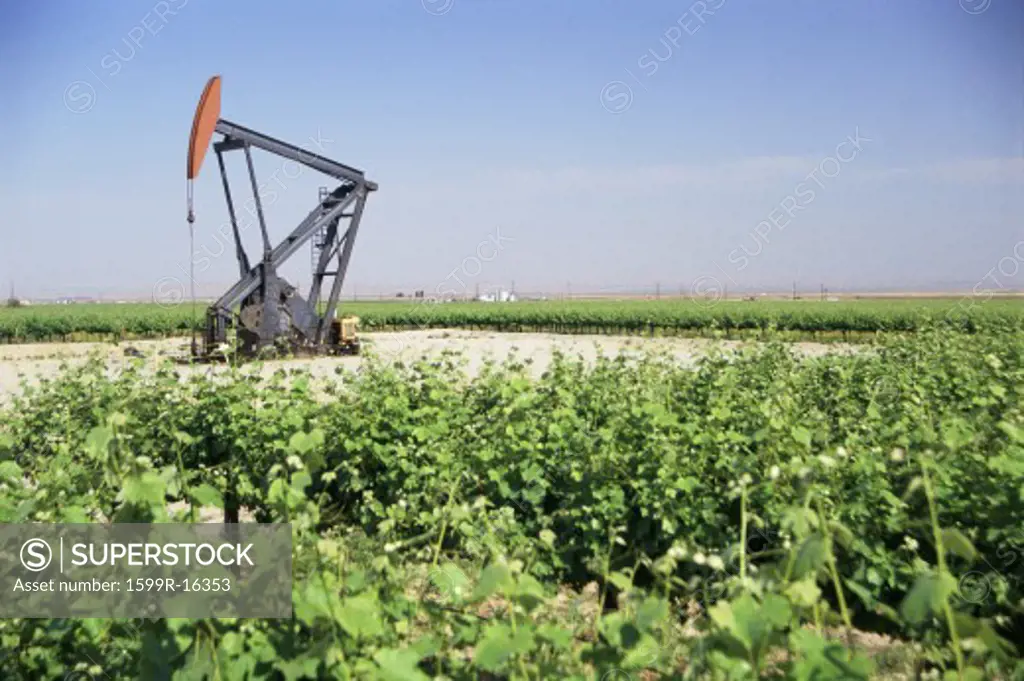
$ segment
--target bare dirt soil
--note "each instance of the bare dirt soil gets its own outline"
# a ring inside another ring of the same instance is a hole
[[[476,373],[488,359],[501,361],[513,355],[521,359],[532,361],[531,369],[537,376],[545,370],[555,350],[593,362],[599,355],[640,354],[653,351],[667,354],[681,363],[689,365],[716,345],[733,349],[749,342],[719,341],[685,338],[650,338],[598,335],[567,335],[536,333],[500,333],[485,331],[449,330],[418,330],[412,331],[362,334],[364,352],[362,357],[318,357],[267,361],[262,370],[268,374],[280,368],[306,368],[316,377],[334,376],[338,367],[353,371],[366,361],[366,356],[372,353],[387,362],[415,360],[425,356],[436,356],[447,350],[458,352],[467,360],[467,372]],[[167,357],[187,356],[189,339],[174,339],[105,343],[25,344],[0,345],[0,404],[19,390],[23,381],[35,382],[58,375],[63,364],[83,363],[91,354],[98,354],[105,359],[110,370],[115,372],[133,360],[125,351],[135,349],[150,363],[155,364]],[[794,350],[805,355],[819,355],[831,352],[850,352],[854,346],[835,344],[793,343]],[[220,364],[183,366],[188,371],[218,371]]]

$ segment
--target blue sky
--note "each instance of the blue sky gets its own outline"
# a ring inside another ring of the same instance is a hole
[[[381,186],[368,203],[345,288],[346,294],[421,288],[431,291],[509,285],[525,290],[727,287],[788,289],[794,279],[806,290],[959,286],[1024,287],[1024,3],[1008,0],[941,0],[629,2],[622,0],[391,0],[300,3],[126,0],[118,3],[7,3],[0,12],[0,79],[6,102],[0,111],[0,201],[4,207],[0,281],[14,280],[21,295],[149,296],[157,282],[186,281],[189,261],[183,173],[192,112],[207,77],[223,75],[223,117],[300,145],[318,138],[325,154],[362,169]],[[214,162],[196,183],[198,288],[215,294],[232,282],[236,264],[216,231],[228,219]],[[320,179],[309,170],[288,181],[266,210],[272,236],[282,238],[314,204]],[[308,285],[308,253],[301,250],[285,275]],[[256,153],[261,179],[281,168],[279,159]],[[231,172],[237,197],[247,187],[238,165]],[[251,253],[259,243],[255,226],[245,232]]]

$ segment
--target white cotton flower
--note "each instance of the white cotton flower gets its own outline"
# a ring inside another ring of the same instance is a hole
[[[897,462],[903,461],[905,454],[904,450],[901,448],[894,448],[891,453],[890,457],[892,461]]]
[[[303,468],[304,464],[299,456],[292,454],[287,457],[286,461],[289,466],[295,470],[299,470]]]
[[[833,467],[835,464],[835,460],[831,457],[823,454],[818,456],[819,461],[821,462],[824,467],[829,468]]]
[[[701,552],[697,552],[693,557],[694,562],[699,565],[704,565],[707,561],[706,556]]]
[[[773,465],[769,470],[768,475],[771,480],[777,480],[781,473],[781,468],[777,465]]]
[[[715,570],[723,571],[725,567],[723,559],[720,556],[714,555],[707,557],[707,565]]]
[[[673,545],[667,553],[668,557],[674,560],[680,560],[686,557],[686,553],[685,549],[679,546]]]
[[[916,551],[919,546],[917,540],[912,537],[908,536],[904,536],[903,545],[907,548],[912,551]]]
[[[841,446],[836,449],[836,455],[840,458],[845,458],[848,456],[848,452],[845,447]]]

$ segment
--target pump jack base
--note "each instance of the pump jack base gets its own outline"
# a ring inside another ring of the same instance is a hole
[[[318,349],[302,347],[280,349],[269,347],[255,354],[246,354],[241,352],[207,353],[198,352],[194,354],[180,355],[173,357],[173,361],[178,364],[210,364],[237,363],[267,360],[281,360],[339,356],[359,356],[361,348],[358,342],[335,346],[324,346]]]

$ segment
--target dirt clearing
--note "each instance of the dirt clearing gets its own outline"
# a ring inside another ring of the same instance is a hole
[[[734,348],[749,342],[678,338],[650,338],[598,335],[568,335],[537,333],[505,333],[459,330],[417,330],[385,333],[363,333],[364,355],[372,352],[388,362],[416,360],[424,356],[436,356],[446,350],[461,353],[468,362],[467,371],[475,374],[488,358],[500,361],[514,354],[519,358],[532,360],[532,370],[536,376],[545,371],[555,350],[593,362],[599,355],[640,354],[647,352],[665,352],[683,364],[691,364],[715,345]],[[106,358],[108,366],[114,372],[132,360],[125,350],[135,349],[149,362],[155,363],[166,357],[187,355],[189,339],[175,338],[162,340],[109,343],[81,343],[0,345],[0,402],[19,390],[22,380],[33,382],[58,375],[63,364],[79,364],[95,352]],[[337,368],[356,369],[366,360],[361,357],[321,357],[267,361],[263,369],[268,374],[280,368],[305,367],[316,377],[334,376]],[[834,352],[849,352],[853,346],[836,344],[794,343],[793,348],[802,354],[811,356]],[[182,368],[193,371],[217,371],[218,365],[198,365]]]

